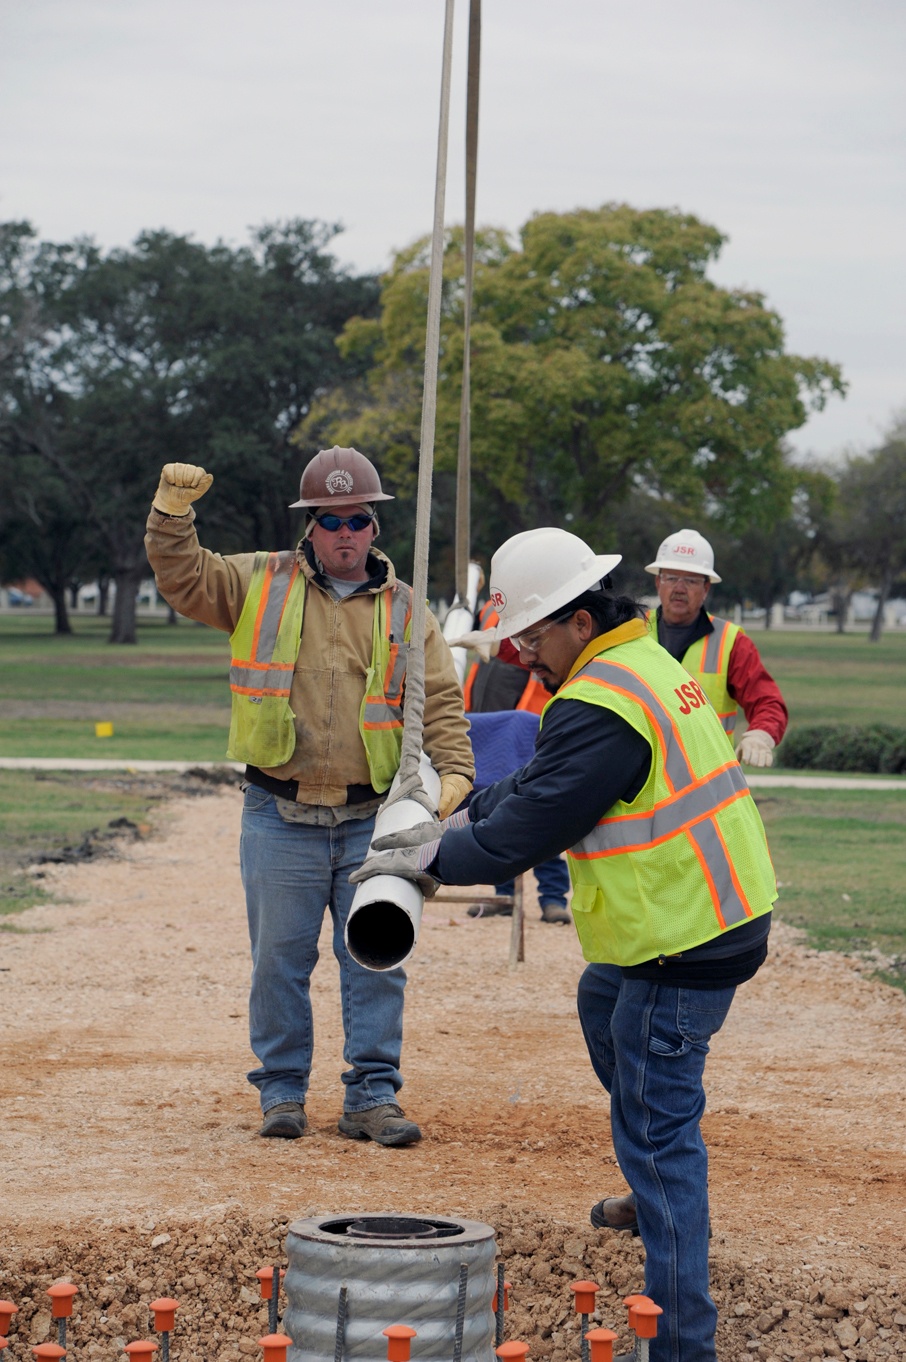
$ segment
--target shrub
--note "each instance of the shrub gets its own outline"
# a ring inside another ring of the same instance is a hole
[[[791,768],[873,773],[906,773],[906,730],[882,723],[866,725],[813,725],[795,729],[786,735],[778,752],[778,764]]]

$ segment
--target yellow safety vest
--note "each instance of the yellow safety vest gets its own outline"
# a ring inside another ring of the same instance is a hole
[[[651,773],[633,804],[617,801],[590,833],[566,853],[573,885],[572,910],[586,960],[628,966],[659,956],[679,954],[770,910],[777,891],[762,822],[737,760],[727,753],[726,741],[701,688],[670,655],[645,633],[642,621],[633,621],[595,640],[577,662],[575,671],[550,701],[579,700],[615,711],[650,743],[652,754]]]
[[[256,554],[248,592],[238,623],[231,637],[232,658],[230,670],[232,709],[228,757],[264,768],[276,768],[288,762],[295,750],[296,735],[289,697],[300,641],[307,582],[294,551]],[[411,628],[411,588],[398,582],[380,592],[375,603],[372,639],[372,657],[359,716],[359,725],[374,789],[381,792],[388,788],[398,768],[402,743],[402,698]]]
[[[728,672],[730,655],[737,636],[744,632],[741,627],[725,619],[708,614],[714,630],[687,648],[682,660],[682,666],[698,681],[714,707],[729,738],[733,737],[737,719],[737,702],[728,689]],[[647,616],[649,632],[657,639],[656,611],[650,611]]]

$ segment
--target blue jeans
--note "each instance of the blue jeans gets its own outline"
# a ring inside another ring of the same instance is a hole
[[[721,1029],[736,989],[692,990],[626,978],[615,965],[591,964],[583,971],[578,990],[579,1016],[593,1068],[611,1097],[612,1144],[621,1170],[635,1197],[638,1224],[646,1255],[644,1293],[662,1308],[657,1337],[650,1345],[650,1362],[714,1362],[717,1312],[709,1293],[707,1152],[699,1128],[705,1105],[703,1074],[710,1037]]]
[[[565,907],[570,883],[567,865],[561,855],[533,868],[538,888],[539,904],[554,902]],[[499,895],[512,895],[514,891],[514,880],[495,886],[495,893]]]
[[[330,828],[285,821],[279,815],[273,795],[251,785],[245,792],[240,845],[240,862],[246,898],[253,967],[250,998],[250,1043],[261,1066],[248,1074],[249,1081],[259,1089],[262,1112],[284,1101],[305,1102],[313,1055],[313,1025],[309,980],[319,956],[318,944],[325,908],[329,908],[333,922],[333,950],[339,964],[345,1062],[351,1067],[341,1075],[345,1087],[344,1110],[351,1113],[394,1101],[403,1081],[400,1070],[405,972],[400,968],[380,973],[365,969],[347,955],[344,942],[345,924],[355,890],[347,876],[364,861],[374,826],[374,818],[351,820]]]

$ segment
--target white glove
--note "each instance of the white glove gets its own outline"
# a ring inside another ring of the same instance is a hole
[[[739,760],[755,767],[770,767],[773,763],[773,750],[775,746],[775,741],[767,732],[757,729],[748,729],[736,748],[736,755]]]
[[[458,638],[447,641],[449,647],[460,647],[475,650],[484,661],[489,661],[499,651],[499,641],[488,636],[490,631],[484,630],[475,630],[467,633]]]
[[[171,516],[182,516],[188,513],[191,503],[205,494],[213,482],[213,475],[206,472],[203,467],[181,463],[168,463],[163,468],[159,486],[152,503],[154,508],[163,514]]]

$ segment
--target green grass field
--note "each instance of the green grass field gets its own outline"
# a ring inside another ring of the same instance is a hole
[[[55,638],[50,617],[17,614],[0,615],[0,756],[91,757],[114,760],[224,761],[229,720],[228,639],[220,633],[182,620],[174,627],[159,619],[140,620],[138,645],[114,648],[106,642],[108,623],[95,617],[74,617],[74,637]],[[887,973],[892,983],[906,982],[906,794],[781,790],[757,793],[782,887],[778,915],[805,930],[813,945],[839,949],[878,949],[895,961]],[[788,701],[792,724],[883,721],[902,726],[906,673],[906,633],[889,634],[874,646],[865,634],[758,630],[752,636]],[[133,781],[124,789],[72,773],[0,772],[0,913],[13,911],[40,897],[40,887],[14,873],[40,850],[78,841],[87,830],[124,815],[139,823],[153,817],[160,796],[147,797]],[[96,722],[113,723],[113,737],[95,737]]]
[[[74,617],[74,636],[56,638],[48,616],[26,617],[11,614],[0,617],[0,756],[221,761],[225,759],[230,711],[228,683],[229,643],[226,634],[182,620],[173,627],[156,618],[140,621],[138,645],[115,647],[106,642],[110,622],[94,617]],[[113,723],[113,736],[98,738],[95,723]]]
[[[126,818],[140,827],[152,820],[163,796],[148,783],[144,788],[130,781],[114,782],[70,772],[50,773],[0,769],[0,930],[16,930],[14,914],[46,898],[39,880],[21,874],[21,867],[36,862],[41,854],[59,852],[62,848],[81,844],[90,830],[105,831],[113,820]]]
[[[906,989],[906,791],[884,795],[858,791],[780,789],[754,792],[766,829],[780,892],[776,913],[783,921],[805,930],[809,944],[821,949],[882,952],[889,962],[877,971],[889,982]]]
[[[766,665],[779,684],[790,711],[791,724],[885,722],[899,726],[905,726],[904,697],[906,690],[906,631],[885,634],[877,644],[870,643],[867,632],[838,635],[833,633],[759,629],[750,633]]]

